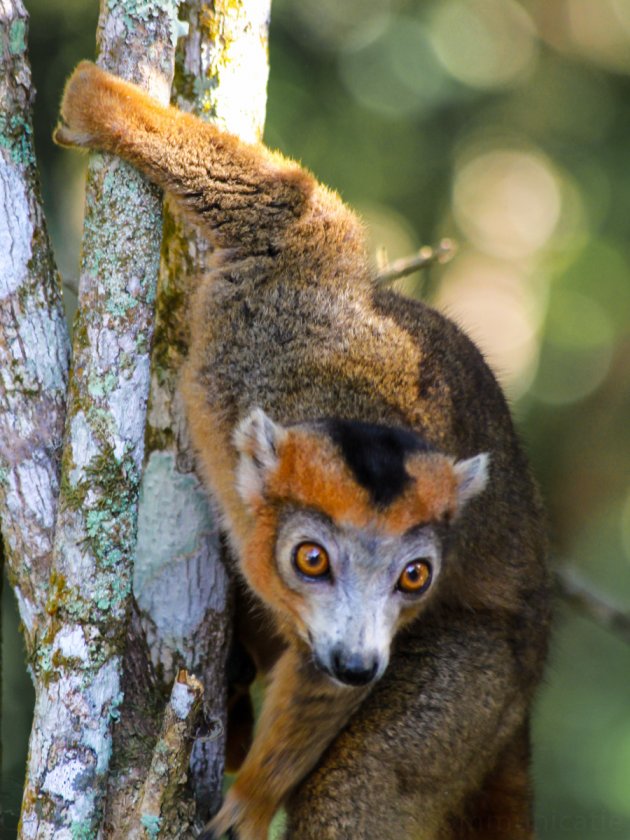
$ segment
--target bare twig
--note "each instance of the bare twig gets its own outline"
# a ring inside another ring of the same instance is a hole
[[[165,710],[160,734],[153,751],[150,767],[142,788],[135,815],[127,835],[129,840],[141,840],[155,836],[170,837],[169,814],[176,805],[179,792],[186,780],[194,730],[201,705],[203,690],[201,682],[184,670],[180,670],[174,684],[169,702]],[[176,823],[174,836],[179,837],[179,830]]]
[[[416,254],[409,257],[399,259],[379,268],[376,281],[378,285],[387,285],[398,279],[435,264],[445,264],[456,254],[457,246],[453,240],[445,238],[436,246],[423,246]]]
[[[591,585],[581,581],[573,570],[563,567],[555,570],[555,584],[559,596],[578,611],[587,616],[601,626],[613,632],[626,642],[630,644],[630,612],[624,611],[593,591]]]

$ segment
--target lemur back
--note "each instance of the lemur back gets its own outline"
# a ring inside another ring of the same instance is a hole
[[[423,304],[377,288],[360,221],[339,199],[296,164],[259,146],[250,146],[189,115],[159,106],[138,89],[85,62],[79,66],[66,87],[56,139],[62,144],[100,149],[125,157],[177,199],[218,248],[215,267],[200,281],[191,310],[191,345],[181,382],[191,437],[206,484],[218,502],[240,575],[271,616],[283,646],[271,673],[257,732],[237,780],[204,837],[216,837],[228,830],[243,840],[263,840],[277,807],[287,805],[289,838],[407,838],[411,840],[518,840],[532,837],[528,767],[528,714],[545,657],[549,610],[542,508],[501,391],[478,350],[454,324]],[[244,642],[257,662],[255,633]]]

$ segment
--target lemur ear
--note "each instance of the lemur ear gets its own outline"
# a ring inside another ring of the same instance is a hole
[[[469,500],[483,491],[487,484],[488,478],[489,453],[481,453],[473,457],[455,463],[454,470],[458,484],[458,491],[457,495],[458,503],[458,507],[460,510]]]
[[[234,443],[240,455],[236,479],[237,489],[241,497],[249,506],[253,507],[263,498],[266,477],[267,473],[275,468],[278,462],[278,447],[288,434],[283,427],[277,424],[260,408],[255,408],[237,427],[234,434]]]

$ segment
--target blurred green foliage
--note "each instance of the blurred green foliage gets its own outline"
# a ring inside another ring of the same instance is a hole
[[[392,259],[448,234],[460,242],[460,254],[452,263],[403,284],[407,293],[421,292],[453,315],[478,340],[507,389],[548,504],[555,556],[573,565],[596,590],[620,605],[630,605],[630,171],[630,4],[621,0],[273,0],[267,143],[297,158],[364,214],[375,245],[384,245]],[[546,683],[534,719],[537,820],[541,840],[627,840],[630,836],[630,648],[560,605]],[[26,0],[31,15],[30,48],[37,90],[36,140],[48,217],[64,279],[76,283],[82,209],[82,159],[54,148],[50,139],[64,78],[78,59],[93,56],[97,0]],[[11,595],[5,587],[3,606],[4,655],[3,726],[4,756],[2,796],[8,838],[14,835],[32,694],[24,668]]]

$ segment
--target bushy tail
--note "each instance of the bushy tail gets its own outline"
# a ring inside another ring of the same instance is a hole
[[[272,263],[283,271],[304,274],[316,281],[367,272],[368,263],[362,224],[336,194],[320,185],[307,170],[262,146],[247,144],[194,116],[171,107],[163,107],[136,86],[111,75],[88,61],[80,62],[66,85],[61,107],[61,118],[53,137],[61,145],[94,149],[117,154],[141,170],[148,178],[173,195],[205,231],[214,245],[232,252],[232,259]]]

